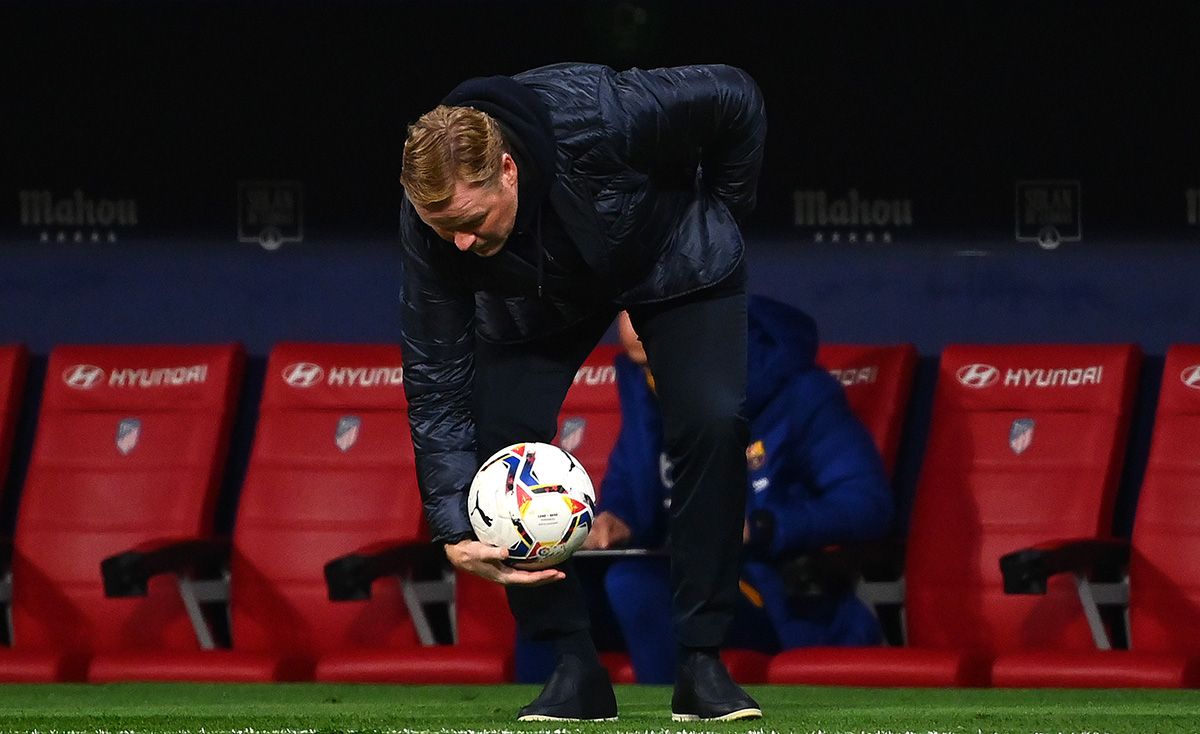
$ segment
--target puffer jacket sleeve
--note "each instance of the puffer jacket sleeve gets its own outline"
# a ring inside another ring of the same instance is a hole
[[[462,536],[472,532],[466,509],[466,490],[476,468],[474,422],[471,409],[473,374],[474,295],[470,290],[453,286],[445,272],[436,272],[432,263],[438,243],[424,226],[406,200],[401,214],[402,272],[400,299],[404,384],[409,406],[409,418],[424,509],[434,542]]]
[[[763,157],[766,128],[765,105],[758,86],[744,70],[727,65],[697,65],[649,70],[634,69],[616,74],[616,100],[627,124],[628,158],[634,167],[651,172],[662,169],[700,170],[702,185],[723,202],[735,216],[743,216],[753,210]]]
[[[774,516],[775,533],[769,551],[770,556],[796,552],[809,552],[830,544],[868,541],[882,537],[889,529],[894,509],[893,497],[880,456],[869,433],[851,411],[840,386],[833,377],[819,369],[812,369],[797,378],[782,398],[791,401],[796,428],[790,444],[796,461],[802,468],[791,484],[776,487],[764,505]]]

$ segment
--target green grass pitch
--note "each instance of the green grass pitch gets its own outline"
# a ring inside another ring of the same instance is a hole
[[[537,693],[536,686],[405,686],[292,684],[228,685],[206,684],[18,685],[0,685],[0,732],[61,733],[68,732],[250,734],[305,734],[323,732],[461,733],[544,732],[567,734],[738,732],[867,733],[923,734],[949,732],[966,734],[1015,733],[1135,734],[1200,732],[1200,691],[1082,691],[971,689],[858,689],[774,686],[749,686],[764,708],[765,718],[755,722],[675,724],[669,719],[670,688],[651,686],[618,686],[620,721],[613,723],[516,724],[515,711]]]

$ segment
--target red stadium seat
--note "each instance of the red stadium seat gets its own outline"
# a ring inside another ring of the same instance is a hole
[[[586,469],[598,493],[606,472],[610,453],[620,431],[621,413],[614,361],[623,349],[618,345],[601,345],[596,347],[578,371],[561,408],[558,421],[558,432],[554,443],[574,455]]]
[[[899,447],[913,386],[918,353],[912,344],[878,345],[822,344],[818,349],[816,361],[842,384],[851,409],[872,436],[883,460],[888,476],[894,476]],[[858,567],[859,577],[856,592],[860,599],[879,613],[885,607],[896,608],[902,598],[902,586],[899,580],[903,555],[902,538],[889,537],[873,543],[861,543],[851,547],[827,549],[829,556],[840,554],[854,558],[850,563]]]
[[[451,613],[455,626],[455,643],[451,645],[426,645],[387,649],[348,648],[325,655],[317,662],[316,680],[337,682],[432,684],[492,684],[512,681],[516,630],[502,586],[469,574],[459,572],[454,575]]]
[[[0,345],[0,491],[7,482],[14,437],[28,366],[28,355],[22,345]],[[5,537],[0,543],[0,611],[8,618],[7,609],[11,596],[11,540]],[[4,640],[11,640],[11,630],[5,625]]]
[[[95,681],[141,679],[272,681],[310,679],[358,681],[456,682],[508,680],[512,645],[498,635],[475,647],[464,642],[480,637],[464,618],[477,611],[468,581],[457,588],[459,645],[423,646],[420,640],[433,641],[418,591],[426,586],[449,587],[442,579],[420,584],[410,574],[381,576],[368,583],[370,599],[356,602],[330,601],[324,567],[335,558],[387,548],[410,552],[417,561],[431,550],[417,484],[398,346],[376,345],[281,344],[270,355],[254,444],[239,502],[229,561],[231,648],[187,654],[128,652],[96,659],[88,676]],[[497,626],[494,607],[489,607],[490,624]],[[494,589],[503,605],[503,589]]]
[[[13,543],[12,648],[0,650],[0,681],[81,680],[88,657],[96,652],[145,646],[192,651],[198,646],[190,618],[174,582],[156,578],[142,599],[109,599],[104,596],[99,568],[101,560],[116,551],[164,538],[209,536],[242,372],[243,354],[237,345],[212,346],[57,347],[50,356],[33,451],[21,497]]]
[[[0,488],[8,475],[14,433],[19,411],[19,407],[24,388],[28,365],[28,356],[23,346],[17,345],[2,345],[0,349]]]
[[[992,671],[996,686],[1092,687],[1200,687],[1200,554],[1200,456],[1195,449],[1200,439],[1200,345],[1173,346],[1166,356],[1148,463],[1140,490],[1131,542],[1127,547],[1129,650],[1078,652],[1049,651],[1000,655]]]
[[[1017,650],[1090,648],[1093,639],[1071,583],[1051,583],[1047,594],[1036,598],[1005,596],[998,560],[1009,551],[1060,538],[1095,538],[1109,534],[1113,502],[1127,437],[1139,356],[1134,346],[953,346],[942,354],[927,447],[911,520],[905,567],[908,648],[828,648],[787,650],[772,659],[767,678],[773,683],[921,686],[987,685],[989,663],[998,654]]]
[[[333,604],[327,598],[323,569],[328,560],[372,543],[423,543],[428,539],[420,503],[408,426],[398,346],[281,344],[270,354],[254,444],[238,507],[231,561],[231,619],[234,650],[241,653],[295,658],[297,668],[285,677],[309,677],[315,657],[349,646],[415,645],[416,634],[396,580],[378,580],[370,604]]]
[[[917,352],[912,344],[877,346],[838,344],[823,344],[818,349],[816,361],[842,383],[852,410],[874,438],[890,477],[894,470],[908,404],[912,391]]]

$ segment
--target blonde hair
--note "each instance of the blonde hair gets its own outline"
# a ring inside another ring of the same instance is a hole
[[[453,194],[456,181],[484,185],[498,181],[503,153],[509,152],[498,124],[491,116],[474,108],[439,105],[409,126],[403,152],[401,182],[410,200],[418,206],[430,208],[449,201]]]

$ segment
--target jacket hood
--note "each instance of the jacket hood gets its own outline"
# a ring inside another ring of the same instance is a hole
[[[471,107],[486,113],[498,121],[518,163],[518,203],[517,226],[520,231],[528,227],[547,198],[555,177],[556,148],[551,117],[545,105],[533,91],[508,76],[491,76],[468,79],[457,86],[442,100],[442,105]]]
[[[812,318],[798,309],[761,296],[748,296],[748,356],[747,415],[753,420],[782,386],[797,374],[809,370],[814,366],[818,339],[817,327]]]

